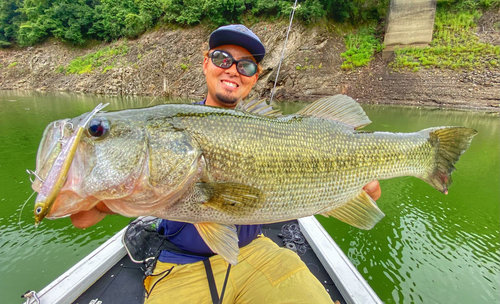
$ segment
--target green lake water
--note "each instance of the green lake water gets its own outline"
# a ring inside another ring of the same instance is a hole
[[[392,106],[363,106],[373,123],[364,129],[370,130],[400,132],[411,132],[433,126],[456,125],[471,127],[479,131],[468,152],[464,154],[457,165],[449,195],[443,195],[419,179],[407,177],[381,181],[382,197],[376,202],[387,216],[370,231],[363,231],[349,226],[334,219],[317,217],[383,301],[387,303],[500,303],[500,121],[498,115],[475,112]],[[158,99],[127,97],[106,98],[98,96],[77,94],[0,91],[0,303],[21,303],[20,295],[27,290],[40,290],[127,224],[130,219],[119,216],[109,216],[95,226],[82,230],[73,227],[68,219],[46,220],[35,230],[32,216],[34,197],[30,199],[21,214],[22,205],[32,193],[26,168],[34,170],[36,153],[42,133],[47,124],[57,119],[73,117],[92,110],[99,102],[109,102],[108,110],[139,107],[166,102]],[[294,113],[304,104],[277,104],[287,113]]]

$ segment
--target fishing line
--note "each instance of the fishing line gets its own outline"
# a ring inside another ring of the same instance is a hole
[[[22,212],[26,204],[36,192],[37,191],[33,191],[33,192],[30,196],[24,203],[22,206],[22,207],[19,213],[18,222],[19,227],[20,225],[21,230],[23,230],[24,232],[24,230],[20,223],[21,219]]]
[[[278,78],[285,51],[287,42],[293,19],[295,10],[296,10],[297,6],[297,0],[295,0],[294,6],[292,9],[291,15],[290,22],[287,33],[283,49],[276,76],[269,104],[273,103],[272,102]]]
[[[151,106],[158,96],[160,96],[161,93],[159,94],[152,99],[150,103],[145,107],[147,107]]]

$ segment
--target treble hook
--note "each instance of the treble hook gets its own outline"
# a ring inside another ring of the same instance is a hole
[[[26,168],[26,172],[30,175],[30,178],[29,178],[32,184],[33,183],[35,182],[32,179],[32,175],[33,175],[39,180],[43,183],[44,183],[44,180],[36,174],[37,173],[31,170],[27,169]]]
[[[20,297],[25,298],[27,299],[27,303],[29,304],[33,303],[40,304],[40,300],[36,292],[34,291],[28,291]]]

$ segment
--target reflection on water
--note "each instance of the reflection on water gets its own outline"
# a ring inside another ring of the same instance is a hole
[[[438,125],[461,125],[476,128],[480,132],[474,139],[471,147],[458,164],[450,194],[446,196],[416,178],[407,177],[381,181],[383,194],[378,203],[386,217],[370,231],[362,231],[332,219],[318,218],[385,303],[499,303],[498,291],[500,279],[499,208],[500,195],[499,184],[500,125],[498,116],[471,112],[413,108],[393,106],[363,106],[373,123],[365,128],[370,130],[400,132],[412,132]],[[4,303],[19,303],[19,296],[28,289],[39,290],[127,224],[129,219],[119,216],[109,216],[99,224],[84,230],[75,229],[67,218],[54,221],[45,220],[37,230],[33,226],[32,210],[34,198],[29,201],[18,222],[18,217],[23,203],[32,192],[26,169],[34,169],[36,153],[41,135],[46,125],[57,119],[74,117],[91,110],[100,102],[111,104],[105,110],[142,107],[168,102],[163,99],[127,97],[107,97],[64,93],[56,94],[4,91],[0,95],[0,199],[0,258],[0,293]],[[276,103],[286,113],[294,113],[305,105],[300,103]]]
[[[393,106],[363,106],[373,122],[365,129],[398,132],[414,132],[425,128],[444,125],[467,126],[479,131],[468,152],[462,156],[453,175],[453,183],[447,196],[438,192],[424,182],[412,177],[406,177],[381,181],[382,196],[377,203],[387,216],[370,231],[362,231],[334,220],[318,218],[385,303],[499,303],[500,261],[499,226],[500,202],[499,183],[500,127],[498,115],[435,109],[423,109]]]

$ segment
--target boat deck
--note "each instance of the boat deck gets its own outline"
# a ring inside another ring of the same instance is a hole
[[[126,255],[72,303],[82,304],[98,304],[100,300],[101,303],[112,304],[116,303],[141,304],[144,302],[144,291],[142,283],[143,275],[143,271],[140,264],[133,263],[127,255]],[[335,303],[347,303],[339,291],[313,250],[309,246],[308,250],[300,256],[303,261],[323,285]],[[296,223],[298,224],[296,220],[287,222],[269,224],[265,225],[262,230],[264,234],[280,246],[283,247],[283,239],[278,235],[282,233],[282,228],[285,224]]]

